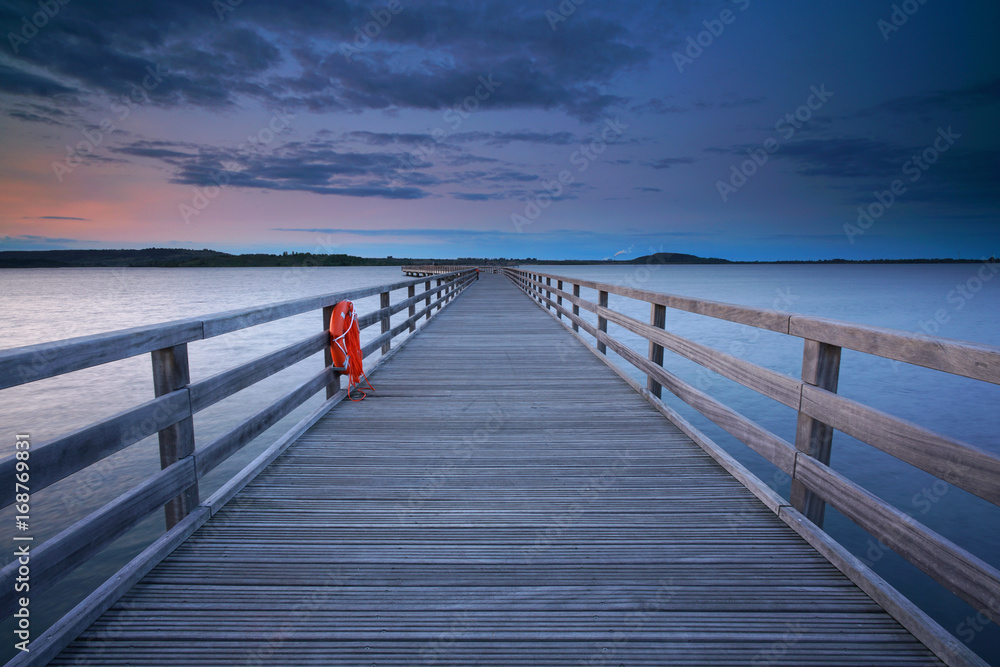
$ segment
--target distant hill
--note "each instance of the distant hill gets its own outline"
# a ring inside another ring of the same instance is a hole
[[[718,258],[708,258],[682,253],[673,253],[660,252],[649,255],[638,257],[628,261],[628,263],[637,264],[731,264],[735,262],[729,260]]]

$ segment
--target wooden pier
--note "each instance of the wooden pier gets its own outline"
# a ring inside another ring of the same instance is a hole
[[[507,269],[504,276],[458,271],[416,295],[416,281],[390,286],[408,295],[393,306],[385,289],[381,309],[362,318],[365,327],[382,321],[383,334],[365,346],[370,353],[433,315],[403,347],[391,350],[371,378],[378,390],[361,403],[344,402],[338,374],[327,368],[308,389],[328,388],[327,402],[204,502],[183,480],[158,493],[165,501],[188,487],[188,506],[167,516],[172,529],[11,663],[67,665],[489,664],[892,665],[986,664],[822,532],[822,506],[828,500],[849,513],[852,496],[822,475],[822,451],[802,452],[768,438],[679,384],[662,369],[663,351],[684,346],[653,332],[643,388],[605,361],[605,348],[625,348],[604,333],[612,315],[603,285],[596,304],[580,298],[581,284],[563,290],[566,279]],[[656,398],[666,386],[778,460],[802,485],[791,501],[781,498]],[[946,586],[975,603],[997,591],[997,571],[943,540],[925,543],[921,562],[933,573],[950,566]],[[974,475],[951,459],[948,480],[978,490],[996,482],[996,457],[969,449]],[[164,469],[190,461],[191,476],[262,429],[259,423],[225,445],[197,446]],[[707,363],[781,393],[789,384],[720,355]],[[329,310],[333,296],[272,311],[213,320],[247,326],[315,307]],[[904,552],[922,529],[875,508],[872,515],[896,532],[894,547]],[[751,308],[699,302],[707,315],[751,318]],[[961,363],[1000,359],[996,350],[968,344]],[[250,382],[248,369],[213,383],[234,391]],[[0,370],[26,360],[28,352],[0,353]],[[653,304],[650,327],[662,329],[664,304]],[[80,548],[78,534],[66,536],[51,550]],[[600,315],[597,328],[579,317],[580,306]],[[205,381],[184,388],[192,397],[205,396]],[[826,386],[830,392],[830,350],[824,350]],[[394,327],[388,318],[406,309],[408,318]],[[756,311],[757,326],[766,324],[773,311]],[[570,328],[595,334],[594,348]],[[53,569],[65,567],[65,558],[51,557]],[[878,534],[871,516],[859,520]],[[708,354],[695,345],[686,354]]]

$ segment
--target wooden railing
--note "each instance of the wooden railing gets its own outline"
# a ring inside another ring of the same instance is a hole
[[[456,271],[475,271],[477,267],[473,266],[425,265],[419,265],[415,266],[406,266],[402,267],[403,275],[419,277],[444,274]]]
[[[430,275],[434,275],[456,271],[477,270],[482,273],[498,274],[502,273],[504,266],[491,264],[485,265],[484,264],[473,266],[426,265],[402,266],[403,275],[420,277]]]
[[[20,462],[14,454],[0,461],[2,508],[15,502],[15,483],[20,463],[30,467],[30,493],[36,492],[154,434],[159,434],[161,470],[83,519],[30,550],[32,596],[46,590],[159,508],[164,507],[168,529],[187,521],[189,532],[221,507],[262,467],[260,459],[246,468],[205,502],[199,502],[198,480],[325,387],[327,400],[312,418],[313,422],[347,395],[340,385],[340,371],[331,366],[329,323],[336,302],[380,295],[380,308],[358,317],[361,330],[380,323],[380,334],[361,348],[364,358],[379,350],[388,353],[393,339],[405,331],[414,332],[420,318],[428,318],[478,278],[473,269],[439,275],[433,288],[430,280],[414,280],[294,300],[201,317],[0,351],[0,389],[22,384],[142,354],[151,354],[155,399],[30,449],[30,459]],[[187,344],[314,310],[321,310],[314,335],[198,382],[190,383]],[[324,367],[309,379],[225,433],[207,443],[195,443],[193,423],[194,414],[322,350],[326,350]],[[9,617],[16,605],[15,581],[19,565],[16,559],[0,571],[0,616]],[[390,317],[406,309],[407,319],[392,327]],[[392,303],[391,294],[406,289],[406,297]],[[93,608],[76,618],[93,617]]]
[[[596,341],[579,338],[605,360],[608,347],[648,377],[644,388],[613,363],[608,364],[750,489],[776,513],[860,585],[934,651],[959,663],[977,659],[962,643],[944,631],[820,529],[827,503],[996,623],[1000,623],[1000,571],[829,467],[833,430],[840,431],[992,503],[1000,505],[1000,457],[837,394],[841,348],[845,348],[1000,385],[1000,348],[790,313],[703,300],[530,271],[505,269],[504,274],[575,333],[583,330]],[[802,376],[796,379],[663,330],[667,307],[803,338]],[[790,443],[663,368],[663,350],[669,350],[797,411],[796,442]],[[664,387],[789,476],[792,481],[790,500],[782,498],[659,398]],[[609,293],[650,304],[650,322],[644,322],[608,308]],[[609,321],[648,341],[648,354],[642,355],[606,333]],[[581,287],[597,291],[597,303],[581,298]],[[597,315],[597,326],[580,317],[581,308]]]

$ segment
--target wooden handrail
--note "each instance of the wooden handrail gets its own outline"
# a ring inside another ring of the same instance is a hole
[[[163,469],[32,550],[32,591],[36,593],[52,586],[143,519],[197,485],[198,480],[323,388],[335,389],[327,398],[345,395],[339,388],[339,374],[327,353],[323,370],[210,442],[166,461],[163,433],[210,406],[328,347],[329,314],[335,302],[383,294],[380,309],[360,317],[366,327],[407,309],[412,309],[404,323],[387,329],[362,349],[363,358],[391,344],[391,340],[454,298],[478,278],[474,269],[438,275],[439,285],[414,295],[414,286],[426,283],[421,279],[294,300],[203,317],[0,351],[0,376],[6,378],[0,389],[144,353],[159,355],[165,393],[155,399],[31,449],[32,493],[87,467],[155,433],[160,433]],[[323,330],[304,339],[195,383],[186,382],[186,343],[295,315],[312,310],[324,311]],[[0,615],[7,616],[16,608],[13,578],[17,576],[17,560],[0,569]],[[17,460],[11,455],[0,462],[0,482],[4,489],[0,507],[12,504]],[[168,510],[168,529],[197,506],[197,495],[193,504],[181,505],[182,511],[171,518]],[[390,305],[390,293],[405,288],[409,297]],[[415,312],[414,304],[426,300],[427,306]],[[174,446],[177,438],[169,437],[166,444]]]
[[[809,383],[741,359],[660,329],[561,290],[553,290],[561,297],[599,316],[647,339],[652,344],[659,345],[749,388],[766,397],[799,411],[808,417],[833,427],[995,504],[1000,504],[1000,459],[981,449],[871,408]],[[653,382],[657,382],[656,371],[650,371],[644,360],[633,364],[645,372]],[[548,293],[548,285],[534,280],[535,285]],[[607,341],[601,336],[597,348],[600,352]],[[675,377],[672,385],[690,387]],[[592,327],[582,321],[576,321],[582,326]],[[595,338],[594,330],[585,329]],[[828,453],[822,462],[829,463]],[[810,434],[808,442],[816,437]]]
[[[213,337],[264,323],[323,308],[343,300],[355,300],[401,289],[424,282],[421,278],[374,287],[352,290],[230,311],[197,318],[186,319],[4,350],[0,350],[0,389],[6,388],[194,341]],[[467,270],[438,275],[442,279],[454,280],[471,272]]]
[[[662,293],[610,284],[549,274],[534,273],[539,279],[531,281],[541,286],[540,278],[553,278],[571,284],[688,312],[817,341],[882,357],[1000,385],[1000,347],[934,336],[913,333],[837,320]],[[506,273],[530,274],[516,269],[504,269]]]
[[[603,358],[609,348],[647,376],[646,396],[663,407],[663,411],[700,444],[707,439],[660,400],[651,388],[664,387],[793,478],[791,503],[772,500],[769,504],[780,516],[783,507],[793,507],[821,527],[824,505],[828,502],[995,622],[1000,622],[1000,614],[993,601],[1000,598],[1000,572],[829,468],[829,438],[834,428],[1000,506],[1000,459],[994,454],[887,414],[836,394],[840,347],[844,347],[992,383],[1000,383],[1000,348],[838,321],[629,288],[599,282],[506,268],[503,273],[545,309],[550,309],[573,332],[581,330],[593,337],[592,352]],[[804,338],[802,379],[793,378],[663,330],[657,307],[672,308]],[[794,446],[662,368],[662,349],[676,353],[793,409],[799,413],[798,435]],[[608,308],[607,294],[624,296],[651,304],[650,324]],[[607,333],[609,321],[649,341],[649,356],[642,355]],[[737,477],[757,494],[765,485],[744,470]],[[598,291],[598,303],[580,297],[581,286]],[[579,317],[581,307],[597,316],[597,326]]]

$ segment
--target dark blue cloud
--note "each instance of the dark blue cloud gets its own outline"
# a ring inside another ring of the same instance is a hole
[[[479,77],[494,77],[501,85],[480,102],[494,109],[515,108],[556,109],[590,121],[625,100],[605,90],[616,77],[651,60],[651,36],[636,34],[634,24],[642,25],[643,18],[684,14],[685,10],[652,10],[637,2],[619,6],[596,2],[553,31],[541,6],[527,2],[446,3],[406,4],[372,40],[357,31],[372,21],[370,2],[340,0],[306,0],[289,4],[246,2],[233,6],[204,0],[140,3],[123,0],[77,0],[61,7],[59,15],[18,50],[21,61],[36,73],[17,65],[0,69],[0,89],[14,94],[48,96],[77,90],[118,96],[142,80],[150,67],[170,72],[149,96],[157,105],[232,108],[242,96],[285,108],[329,111],[404,108],[444,110],[476,94]],[[37,11],[36,2],[13,0],[0,7],[0,25],[15,26],[22,16]],[[218,11],[220,4],[233,11]]]
[[[0,64],[0,92],[17,95],[44,97],[54,97],[58,95],[63,95],[77,93],[76,89],[62,84],[48,77],[36,75],[24,70]]]
[[[642,162],[643,165],[658,170],[668,169],[678,165],[691,164],[695,162],[695,158],[685,157],[674,158],[670,157],[663,158]]]
[[[893,98],[858,113],[862,118],[882,113],[901,115],[943,111],[961,111],[1000,104],[1000,77],[986,81],[948,89],[936,90]]]

